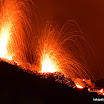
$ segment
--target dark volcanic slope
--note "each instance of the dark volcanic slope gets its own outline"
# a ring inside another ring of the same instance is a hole
[[[47,79],[43,77],[44,78],[40,78],[40,74],[38,77],[36,74],[32,74],[28,73],[21,69],[20,69],[16,66],[11,65],[5,62],[0,62],[0,98],[0,104],[9,104],[7,103],[14,104],[62,104],[72,104],[72,102],[75,103],[81,103],[85,104],[86,103],[88,104],[92,102],[93,98],[103,97],[101,96],[96,95],[98,94],[88,92],[87,89],[87,88],[80,90],[75,88],[74,90],[72,87],[68,87],[67,85],[63,84],[60,83],[55,81],[54,76],[53,78],[51,74]]]

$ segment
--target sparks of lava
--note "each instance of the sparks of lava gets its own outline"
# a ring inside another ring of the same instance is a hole
[[[86,67],[84,61],[85,63],[84,55],[87,51],[85,50],[85,46],[83,50],[83,47],[84,43],[86,47],[88,50],[88,44],[89,46],[87,39],[84,38],[84,35],[80,30],[77,24],[73,21],[67,21],[60,30],[59,32],[57,28],[58,27],[53,27],[50,22],[47,22],[45,27],[41,33],[42,34],[38,36],[38,43],[37,52],[40,56],[39,55],[40,59],[41,72],[54,72],[56,71],[61,72],[69,76],[71,79],[76,78],[82,78],[93,79],[92,74],[90,72]],[[87,55],[89,53],[88,51]],[[80,59],[81,58],[83,59]]]
[[[51,58],[48,58],[50,57],[46,54],[42,57],[44,57],[42,64],[42,72],[56,72],[57,70],[56,66],[54,62],[52,62]]]
[[[93,54],[92,49],[85,34],[80,30],[79,26],[75,22],[70,20],[65,23],[62,27],[63,28],[59,29],[55,26],[52,26],[52,23],[47,22],[46,25],[42,24],[38,13],[36,13],[37,11],[32,2],[29,2],[32,0],[23,0],[25,1],[19,0],[4,0],[4,2],[1,1],[0,18],[0,58],[5,58],[9,60],[13,60],[20,65],[26,68],[27,69],[33,70],[37,70],[43,72],[61,72],[68,76],[72,79],[81,78],[93,79],[93,71],[89,70],[86,66],[88,65],[87,62],[95,62],[91,60],[88,61],[86,60],[90,57],[86,57],[91,55],[91,58],[93,58]],[[76,84],[76,86],[83,86],[81,84]],[[41,24],[42,26],[39,25]]]
[[[31,7],[30,7],[28,2],[31,0],[22,1],[20,0],[1,0],[0,3],[1,4],[0,7],[0,58],[11,60],[13,60],[17,63],[19,64],[20,62],[21,64],[24,63],[24,64],[27,63],[28,65],[27,54],[29,55],[28,50],[30,46],[29,45],[31,44],[29,44],[30,40],[29,39],[30,34],[33,35],[30,33],[31,29],[29,18],[30,16],[31,18],[29,11]],[[32,6],[32,1],[30,5]],[[28,40],[29,40],[28,42],[27,40]]]
[[[88,88],[89,93],[90,92],[95,92],[99,94],[97,95],[103,95],[104,97],[104,88],[99,89],[95,88]]]
[[[53,25],[47,21],[46,25],[42,25],[41,21],[38,16],[38,13],[36,13],[36,10],[32,2],[33,1],[28,0],[24,1],[10,0],[5,0],[3,3],[1,0],[1,8],[2,6],[0,13],[1,13],[0,18],[0,56],[1,58],[5,58],[9,60],[13,60],[20,65],[26,67],[34,66],[35,63],[39,69],[38,71],[45,72],[57,72],[55,71],[61,72],[68,75],[71,79],[79,77],[82,78],[86,78],[90,79],[93,78],[86,66],[86,62],[85,57],[87,53],[88,56],[90,52],[91,53],[90,49],[87,47],[90,47],[88,43],[87,39],[85,36],[80,30],[79,26],[73,21],[68,21],[64,24],[60,30],[55,26],[51,26]],[[30,70],[36,70],[34,68],[30,68]],[[41,24],[42,26],[39,25]],[[85,50],[87,49],[88,51]]]
[[[11,32],[10,34],[12,23],[13,22],[9,21],[9,17],[7,16],[10,14],[7,14],[7,10],[3,8],[7,8],[5,6],[1,8],[0,13],[0,57],[2,58],[6,58],[11,60],[12,59],[11,55],[10,57],[7,49],[8,42],[10,37]]]
[[[85,88],[85,84],[83,83],[83,79],[77,78],[74,80],[74,82],[77,88],[81,89]]]

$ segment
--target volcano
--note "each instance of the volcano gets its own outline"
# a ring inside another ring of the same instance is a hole
[[[75,103],[82,103],[86,104],[91,103],[96,103],[94,102],[93,102],[93,98],[101,98],[104,96],[98,95],[99,94],[92,92],[94,93],[88,92],[88,91],[86,87],[84,89],[80,89],[74,88],[74,83],[71,79],[67,79],[70,81],[70,87],[68,87],[68,85],[55,80],[56,77],[60,77],[61,80],[65,80],[65,77],[60,74],[62,73],[51,73],[41,74],[38,72],[34,72],[34,73],[24,69],[19,69],[21,68],[15,65],[17,64],[13,65],[9,64],[5,62],[1,61],[0,64],[0,97],[0,103],[3,104],[9,104],[7,103],[14,104],[54,104],[59,104],[63,103],[64,104],[72,102]]]

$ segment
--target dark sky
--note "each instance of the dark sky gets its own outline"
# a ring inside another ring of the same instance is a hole
[[[83,32],[87,34],[89,38],[92,42],[94,45],[96,56],[98,57],[100,66],[102,71],[102,73],[104,73],[103,69],[104,69],[104,51],[104,19],[104,0],[38,0],[37,5],[41,15],[43,19],[43,20],[47,21],[53,21],[57,24],[61,26],[68,20],[75,20],[78,24]]]

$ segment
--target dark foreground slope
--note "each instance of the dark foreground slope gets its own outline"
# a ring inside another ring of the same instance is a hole
[[[95,93],[91,93],[87,91],[87,88],[81,90],[76,88],[74,90],[73,87],[68,87],[67,85],[59,83],[60,82],[55,82],[54,78],[50,76],[50,77],[46,79],[36,75],[37,74],[32,74],[28,73],[25,71],[21,69],[20,69],[16,66],[11,65],[5,62],[0,62],[0,104],[74,104],[72,103],[82,104],[80,103],[86,104],[95,103],[94,101],[93,103],[93,98],[98,98],[103,96],[99,96]]]

